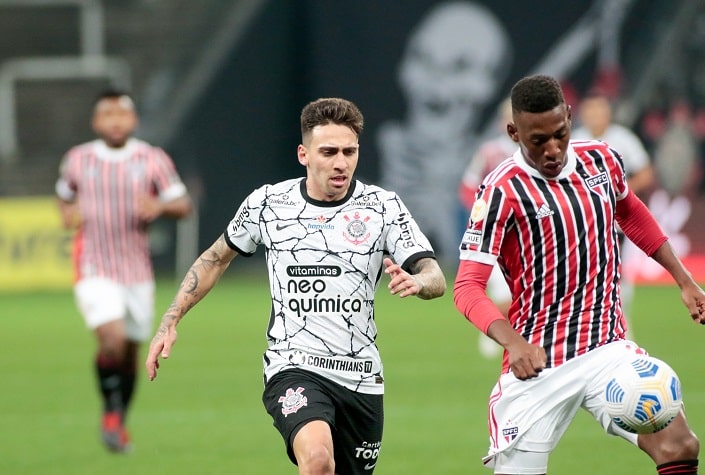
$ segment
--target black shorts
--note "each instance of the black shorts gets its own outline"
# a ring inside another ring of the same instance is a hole
[[[268,412],[273,417],[273,423],[284,439],[289,457],[293,463],[297,464],[293,451],[293,441],[296,434],[303,425],[313,420],[322,420],[328,423],[332,431],[336,473],[342,475],[371,474],[376,464],[381,446],[383,423],[383,396],[355,392],[316,374],[306,370],[290,369],[273,376],[264,388],[263,402]]]

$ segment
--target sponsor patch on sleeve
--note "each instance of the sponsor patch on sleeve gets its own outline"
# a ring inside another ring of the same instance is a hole
[[[481,231],[475,230],[467,229],[464,234],[462,238],[461,245],[461,249],[465,250],[472,246],[479,246],[481,243],[481,238],[482,234]]]
[[[473,222],[478,222],[483,220],[487,216],[488,210],[488,206],[485,200],[481,199],[477,199],[473,205],[471,210],[470,217]]]

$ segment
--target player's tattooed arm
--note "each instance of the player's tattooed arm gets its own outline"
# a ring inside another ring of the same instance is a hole
[[[411,264],[410,268],[412,276],[419,286],[421,290],[417,294],[419,298],[426,299],[431,299],[442,296],[445,292],[446,288],[446,282],[445,277],[440,267],[435,259],[431,258],[422,258]]]
[[[224,237],[220,236],[193,264],[186,274],[173,301],[163,316],[159,331],[162,325],[174,325],[211,290],[228,267],[230,263],[238,254],[227,245]]]

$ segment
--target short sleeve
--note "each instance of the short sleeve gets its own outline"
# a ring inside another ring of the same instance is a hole
[[[265,197],[264,186],[251,193],[243,202],[238,209],[234,217],[227,226],[224,235],[227,244],[234,250],[244,256],[251,256],[256,250],[257,246],[262,243],[262,236],[261,229],[259,225],[265,201]]]
[[[386,203],[388,230],[386,234],[385,248],[398,264],[408,272],[411,265],[420,258],[429,257],[436,258],[430,243],[398,195],[394,194]]]
[[[58,197],[62,200],[69,202],[74,200],[76,196],[77,190],[76,180],[72,172],[72,165],[73,161],[71,158],[71,153],[69,152],[61,159],[59,170],[59,177],[55,185],[55,191]]]
[[[187,192],[186,188],[182,181],[170,156],[162,149],[158,147],[153,147],[154,157],[153,163],[154,169],[153,183],[157,191],[160,201],[167,202],[184,196]]]
[[[501,189],[493,186],[483,186],[480,191],[471,211],[467,227],[462,237],[460,247],[460,260],[471,260],[490,265],[495,265],[507,228],[511,225],[512,212],[510,204],[504,197]]]

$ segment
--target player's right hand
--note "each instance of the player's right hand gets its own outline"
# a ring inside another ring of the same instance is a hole
[[[508,354],[510,368],[512,372],[518,379],[523,380],[534,378],[546,367],[547,357],[544,348],[539,346],[530,344],[525,341],[506,347]]]

